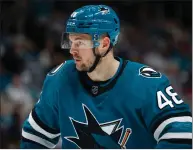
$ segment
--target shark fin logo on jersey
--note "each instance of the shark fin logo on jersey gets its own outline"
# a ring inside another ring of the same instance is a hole
[[[140,75],[147,78],[160,78],[161,77],[161,73],[156,71],[153,69],[149,67],[145,66],[139,69],[139,75]]]
[[[122,119],[115,120],[113,121],[100,124],[96,119],[95,117],[89,109],[83,103],[83,108],[85,115],[86,119],[86,123],[77,121],[70,117],[73,126],[77,136],[75,137],[71,136],[65,137],[64,138],[71,142],[72,142],[82,149],[98,149],[102,148],[119,149],[123,149],[127,148],[125,146],[131,134],[132,129],[128,128],[127,128],[124,134],[121,143],[120,141],[124,130],[124,126],[120,127],[119,126],[121,123]]]

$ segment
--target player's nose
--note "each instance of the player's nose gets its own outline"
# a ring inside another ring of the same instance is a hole
[[[74,48],[71,48],[70,50],[70,54],[73,55],[77,55],[78,54],[78,50]]]

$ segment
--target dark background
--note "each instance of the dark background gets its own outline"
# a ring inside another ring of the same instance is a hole
[[[60,40],[62,32],[65,26],[65,22],[69,15],[76,9],[83,5],[100,4],[106,4],[112,7],[117,13],[121,22],[121,33],[118,44],[115,49],[115,54],[130,60],[135,61],[149,65],[167,75],[171,82],[174,88],[179,94],[185,102],[189,104],[192,109],[192,98],[192,2],[187,0],[179,1],[141,1],[137,0],[113,1],[108,0],[100,1],[93,0],[91,1],[68,1],[62,0],[58,1],[54,0],[4,0],[0,2],[1,25],[0,40],[0,90],[1,102],[0,125],[1,125],[0,132],[1,137],[0,148],[18,148],[21,134],[21,125],[29,112],[38,99],[46,73],[55,66],[70,58],[68,51],[60,50]]]

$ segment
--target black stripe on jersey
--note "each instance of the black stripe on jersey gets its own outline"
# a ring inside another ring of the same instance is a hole
[[[162,141],[166,141],[170,143],[181,144],[191,144],[192,146],[192,139],[162,139],[164,140],[160,140],[160,143]]]
[[[21,139],[21,143],[22,143],[26,144],[31,143],[39,146],[41,146],[37,148],[40,149],[38,148],[44,149],[48,149],[49,148],[45,146],[40,144],[40,143],[27,139],[23,137]],[[26,148],[30,148],[31,150],[32,146],[31,148],[29,144],[29,147],[25,145]],[[27,143],[25,143],[25,142],[26,142]]]
[[[159,119],[159,118],[158,116],[158,120],[154,122],[150,125],[151,129],[150,127],[152,133],[156,132],[155,131],[161,123],[170,118],[184,116],[191,116],[193,115],[189,112],[183,112],[175,113],[177,112],[173,112],[169,114]]]
[[[39,137],[43,138],[43,139],[48,141],[54,144],[56,140],[57,140],[61,137],[59,136],[58,136],[54,138],[50,139],[50,138],[44,135],[44,134],[37,131],[32,128],[25,128],[24,131],[28,133],[32,134]]]
[[[35,122],[43,129],[48,132],[53,134],[57,134],[61,132],[60,131],[56,129],[51,128],[49,127],[41,121],[35,111],[35,106],[32,110],[32,116]]]

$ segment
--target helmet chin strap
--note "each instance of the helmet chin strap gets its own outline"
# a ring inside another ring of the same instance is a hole
[[[93,71],[95,69],[99,62],[101,58],[101,56],[96,54],[96,53],[95,49],[97,48],[92,48],[93,53],[95,57],[95,60],[93,64],[87,72],[89,72],[89,73]]]
[[[93,53],[95,57],[95,60],[93,64],[87,72],[91,73],[93,70],[94,72],[94,70],[97,66],[101,58],[106,56],[111,49],[112,48],[112,44],[111,43],[108,49],[105,54],[101,56],[102,55],[96,54],[96,48],[92,48]]]

